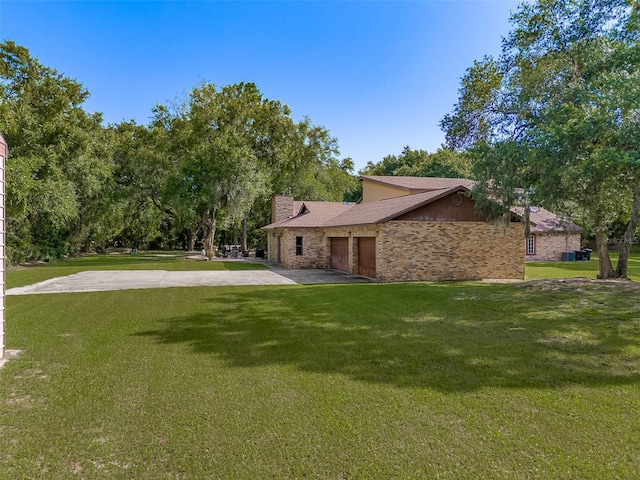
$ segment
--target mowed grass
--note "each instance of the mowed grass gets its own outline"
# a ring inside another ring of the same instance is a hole
[[[7,287],[10,288],[28,285],[52,278],[69,275],[88,270],[165,270],[169,271],[232,270],[241,270],[262,269],[267,268],[262,264],[245,261],[226,261],[218,259],[211,261],[205,261],[198,259],[187,258],[187,255],[179,253],[163,253],[149,252],[134,255],[128,254],[89,255],[37,265],[24,267],[12,267],[7,276]]]
[[[598,263],[597,254],[593,252],[590,261],[562,262],[530,262],[526,263],[526,278],[531,280],[536,279],[586,277],[590,279],[595,279],[598,273]],[[636,282],[640,282],[640,254],[635,254],[630,257],[628,264],[628,277]],[[614,269],[617,264],[617,254],[612,253],[611,257]]]
[[[526,285],[466,283],[372,284],[261,287],[185,288],[9,297],[7,301],[7,347],[24,351],[0,371],[0,478],[175,479],[426,479],[634,479],[640,470],[640,292],[634,283],[569,285],[550,281]]]

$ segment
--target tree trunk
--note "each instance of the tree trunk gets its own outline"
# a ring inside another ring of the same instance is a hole
[[[238,244],[237,225],[234,223],[232,227],[232,240],[231,244],[234,246],[237,246]]]
[[[627,272],[628,263],[631,247],[636,237],[636,232],[640,223],[640,183],[638,183],[634,191],[631,215],[620,249],[616,272],[618,277],[623,278],[628,278],[628,270]]]
[[[187,247],[187,251],[191,252],[194,251],[195,247],[195,235],[193,229],[187,228],[185,231]]]
[[[246,218],[242,220],[242,251],[245,252],[248,250],[247,239],[247,222]]]
[[[215,254],[215,250],[214,239],[216,227],[216,222],[215,218],[210,218],[205,221],[203,225],[203,229],[205,234],[203,241],[203,247],[205,251],[205,256],[210,260],[214,259]]]
[[[617,278],[616,272],[613,269],[608,249],[607,236],[603,231],[596,231],[596,246],[598,254],[599,264],[599,272],[597,278],[602,279]]]

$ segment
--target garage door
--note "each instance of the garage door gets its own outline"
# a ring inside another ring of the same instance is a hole
[[[335,237],[331,239],[331,268],[337,270],[345,272],[349,272],[348,263],[348,238],[341,238]]]
[[[375,237],[362,237],[358,239],[358,274],[364,276],[372,278],[376,278],[376,246]]]

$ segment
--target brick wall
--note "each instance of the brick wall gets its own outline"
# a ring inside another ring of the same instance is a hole
[[[431,280],[519,279],[524,279],[524,261],[522,253],[523,226],[519,223],[513,223],[506,229],[482,222],[406,222],[392,221],[385,224],[381,249],[384,255],[379,258],[377,267],[378,279],[387,282]]]
[[[494,279],[524,279],[524,259],[522,253],[523,226],[519,223],[513,223],[506,230],[483,222],[422,222],[392,221],[381,225],[319,229],[278,229],[269,233],[269,260],[277,263],[277,239],[280,235],[282,265],[288,268],[330,268],[330,237],[349,237],[349,274],[358,274],[357,237],[376,237],[376,275],[378,280],[385,282],[453,280]],[[303,256],[296,256],[296,236],[303,236]]]
[[[5,164],[8,151],[6,143],[0,133],[0,284],[0,340],[0,359],[3,358],[5,351],[5,298],[6,274],[5,270],[6,264],[6,248],[5,243],[6,235],[5,212]]]
[[[325,233],[322,230],[314,228],[306,228],[302,229],[277,229],[269,233],[269,262],[278,263],[278,236],[280,239],[280,264],[286,268],[293,269],[318,268],[330,268],[327,262]],[[296,255],[296,236],[302,237],[303,247],[303,255]]]
[[[288,219],[294,215],[293,209],[294,201],[294,196],[279,195],[275,195],[272,199],[272,217],[271,222],[274,223],[284,220]]]
[[[561,260],[562,252],[580,250],[581,244],[581,237],[580,233],[564,234],[566,233],[546,233],[542,234],[535,234],[536,240],[535,251],[535,255],[526,255],[525,260],[556,261]],[[525,242],[525,254],[526,252],[526,240]]]

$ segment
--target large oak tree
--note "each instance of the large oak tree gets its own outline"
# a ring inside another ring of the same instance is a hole
[[[536,202],[565,213],[578,213],[596,236],[601,278],[625,276],[629,247],[637,229],[640,212],[640,151],[637,140],[640,129],[640,31],[638,23],[639,3],[634,0],[540,0],[534,3],[523,3],[511,17],[513,29],[504,41],[500,58],[487,57],[473,64],[463,79],[459,99],[452,113],[444,117],[441,124],[446,133],[449,147],[468,150],[475,160],[475,169],[479,183],[475,193],[481,206],[494,216],[505,212],[510,204]],[[629,220],[617,269],[613,270],[606,241],[612,224],[622,212],[626,211]]]
[[[82,247],[87,237],[86,226],[96,221],[95,203],[102,200],[105,182],[111,175],[112,165],[105,143],[100,114],[88,114],[82,107],[90,93],[77,81],[43,65],[24,48],[11,41],[0,43],[0,130],[10,146],[11,153],[7,162],[7,243],[10,260],[56,257]]]

